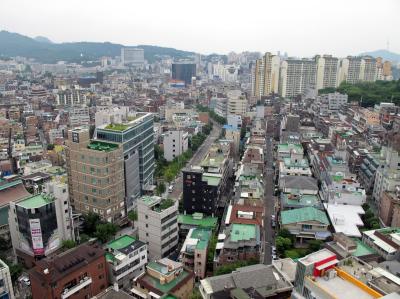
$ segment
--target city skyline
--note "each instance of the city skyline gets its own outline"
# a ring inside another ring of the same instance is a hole
[[[376,14],[378,5],[382,6],[382,1],[361,6],[357,1],[336,1],[322,5],[314,0],[292,3],[288,1],[261,4],[253,0],[241,6],[225,2],[212,3],[207,1],[200,6],[189,5],[185,7],[177,0],[168,3],[153,1],[143,3],[127,4],[121,10],[122,2],[112,2],[116,7],[114,11],[108,1],[79,3],[73,1],[57,3],[57,9],[51,2],[42,1],[33,5],[28,1],[18,0],[19,6],[13,1],[5,0],[0,14],[0,29],[33,37],[44,36],[57,43],[62,42],[87,41],[120,43],[129,46],[144,44],[171,47],[206,54],[214,53],[226,54],[232,51],[286,52],[291,56],[303,56],[310,57],[316,54],[330,54],[342,57],[380,49],[388,49],[393,52],[400,53],[400,42],[397,38],[396,28],[400,26],[396,13],[400,8],[400,3],[391,0],[383,1],[385,5],[382,9],[386,13]],[[373,23],[364,16],[374,15]],[[70,15],[73,22],[64,23]],[[27,13],[21,12],[20,7],[24,7]]]

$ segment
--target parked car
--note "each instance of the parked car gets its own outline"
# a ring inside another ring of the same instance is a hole
[[[171,184],[168,188],[168,192],[170,193],[174,192],[173,191],[174,186],[172,185]]]
[[[30,280],[29,278],[25,276],[21,276],[19,279],[20,282],[26,284],[24,285],[30,286],[31,284]]]

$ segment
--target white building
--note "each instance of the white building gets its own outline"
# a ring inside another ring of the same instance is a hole
[[[125,106],[115,107],[103,106],[99,106],[101,107],[97,107],[97,110],[95,114],[95,126],[98,127],[102,125],[105,125],[113,123],[122,123],[128,120],[128,110],[129,108]]]
[[[105,256],[109,266],[109,274],[110,282],[113,284],[117,283],[120,288],[127,287],[131,287],[130,281],[134,279],[145,272],[145,266],[148,262],[147,253],[147,245],[131,236],[127,235],[124,235],[110,242],[106,246],[106,252]]]
[[[317,90],[330,87],[334,88],[337,87],[337,80],[339,68],[339,59],[330,55],[325,55],[316,57],[317,67],[317,73],[316,86]]]
[[[267,95],[274,93],[277,94],[279,90],[279,83],[280,61],[280,57],[277,55],[273,55],[268,51],[264,56],[256,61],[256,64],[252,74],[252,94],[258,98],[262,96]]]
[[[302,94],[306,91],[307,88],[315,88],[316,84],[316,61],[312,59],[288,59],[281,63],[280,71],[279,94],[283,97],[288,98],[292,98]]]
[[[239,90],[230,90],[232,91],[228,91],[227,95],[228,99],[227,104],[227,115],[239,115],[243,116],[246,114],[247,108],[247,100],[244,94]]]
[[[69,112],[69,123],[71,128],[73,128],[81,126],[86,126],[90,124],[90,122],[89,107],[73,107]]]
[[[164,133],[163,138],[164,153],[164,157],[167,161],[171,161],[175,158],[187,151],[188,147],[188,133],[182,130],[172,130]]]
[[[227,122],[228,126],[230,126],[234,129],[238,129],[240,130],[242,126],[242,119],[241,115],[234,115],[231,114],[227,115]]]
[[[317,99],[314,105],[313,106],[313,110],[319,114],[322,115],[329,115],[338,112],[342,105],[346,104],[348,101],[348,95],[346,94],[341,94],[337,92],[334,93],[324,94],[317,97]]]
[[[137,223],[140,240],[148,245],[149,258],[154,259],[159,259],[167,256],[176,250],[178,242],[178,224],[177,220],[178,210],[178,201],[174,201],[170,199],[164,200],[156,196],[142,196],[137,202],[138,219]]]
[[[235,82],[238,80],[238,76],[239,66],[235,65],[226,65],[219,63],[213,65],[213,78],[217,77],[223,81],[224,82]]]
[[[131,47],[123,47],[125,48],[121,48],[121,60],[124,65],[144,66],[144,50],[139,48]]]
[[[11,276],[9,268],[6,263],[4,263],[0,258],[0,298],[9,299],[14,299],[14,293],[12,283]]]
[[[62,88],[64,89],[59,90],[56,96],[56,104],[62,106],[69,106],[69,107],[86,105],[87,101],[86,96],[82,90],[78,86],[72,89],[68,89]]]
[[[217,99],[216,97],[214,112],[218,115],[225,118],[226,116],[227,118],[227,107],[228,99],[224,97],[218,97]]]

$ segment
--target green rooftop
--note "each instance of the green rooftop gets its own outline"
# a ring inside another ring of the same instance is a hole
[[[213,229],[217,226],[218,220],[218,218],[214,217],[203,217],[203,213],[195,213],[192,215],[186,215],[180,214],[178,217],[178,223],[185,225],[198,226],[196,227],[209,228]]]
[[[355,238],[353,240],[357,243],[357,247],[356,251],[351,255],[358,257],[367,255],[371,254],[375,254],[376,252],[375,250],[364,243],[360,240]]]
[[[297,160],[297,163],[296,161],[292,161],[291,158],[284,158],[283,161],[284,161],[284,165],[288,167],[292,167],[307,168],[309,167],[309,164],[305,159]]]
[[[120,237],[119,238],[112,241],[107,244],[107,248],[109,248],[115,250],[119,250],[124,248],[130,245],[136,241],[137,240],[133,237],[128,235],[124,235]]]
[[[257,238],[256,237],[256,225],[252,224],[232,224],[232,226],[230,238],[232,242],[245,241],[249,240]]]
[[[128,125],[122,124],[108,124],[105,128],[105,129],[115,131],[121,131],[121,132],[126,130],[130,127]]]
[[[278,145],[278,152],[289,152],[290,150],[294,150],[299,153],[303,153],[303,147],[299,144],[285,143],[283,143]]]
[[[53,202],[54,200],[52,197],[43,195],[35,195],[24,199],[17,203],[17,205],[23,207],[21,208],[30,209],[38,208]]]
[[[142,279],[153,287],[165,294],[168,294],[171,290],[185,279],[189,274],[190,273],[185,270],[184,269],[181,273],[168,283],[161,284],[159,279],[153,277],[147,274],[142,277]],[[166,269],[167,267],[161,265],[155,262],[149,262],[147,266],[149,268],[156,270],[157,267]],[[159,265],[155,268],[154,264],[158,264]],[[158,271],[161,273],[163,272]]]
[[[205,167],[220,167],[223,162],[225,159],[225,157],[223,153],[219,153],[218,155],[211,157],[207,156],[201,163],[200,166]]]
[[[322,205],[317,195],[313,195],[296,193],[282,193],[281,197],[283,206],[290,207],[305,207],[309,206],[318,207],[322,206]]]
[[[5,182],[5,180],[1,179],[0,180],[0,191],[3,190],[10,188],[17,185],[22,184],[22,180],[16,180],[9,182]]]
[[[92,141],[88,144],[88,148],[92,150],[94,150],[108,152],[112,151],[118,148],[118,145],[116,144],[106,142],[102,141]]]
[[[324,212],[313,207],[306,207],[302,208],[284,211],[281,212],[281,220],[283,225],[288,224],[296,223],[298,222],[313,221],[317,221],[327,225],[329,225],[329,221],[325,213],[326,212]]]
[[[207,229],[204,229],[198,228],[193,230],[191,235],[190,238],[197,239],[198,239],[197,246],[196,244],[196,249],[201,250],[203,250],[207,248],[209,240],[211,236],[211,230]]]

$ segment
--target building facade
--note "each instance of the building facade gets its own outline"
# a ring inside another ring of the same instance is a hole
[[[167,131],[163,136],[163,141],[164,157],[167,161],[171,161],[175,159],[177,157],[181,155],[188,150],[188,133],[182,130],[170,130],[172,131]]]
[[[89,128],[76,128],[68,132],[68,139],[66,149],[66,153],[68,180],[71,205],[75,211],[82,213],[94,212],[107,221],[112,222],[118,222],[126,215],[125,206],[125,187],[123,163],[124,163],[122,146],[117,143],[108,142],[96,140],[91,141],[89,138]]]

